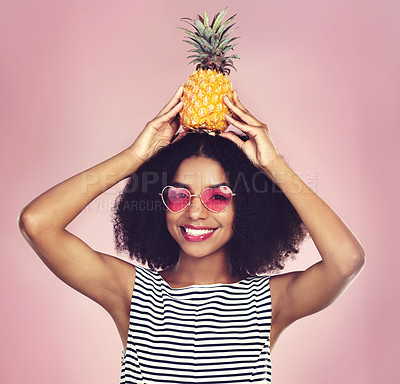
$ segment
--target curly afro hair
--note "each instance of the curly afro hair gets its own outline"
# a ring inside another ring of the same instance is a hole
[[[203,133],[189,133],[182,138],[161,149],[141,166],[129,179],[124,189],[117,199],[114,208],[114,232],[117,251],[128,251],[131,258],[135,259],[153,269],[164,269],[176,264],[179,254],[179,246],[167,230],[165,215],[166,209],[161,200],[159,194],[165,185],[169,185],[182,161],[191,157],[207,157],[219,163],[224,170],[230,187],[235,194],[235,214],[233,226],[233,236],[229,243],[230,260],[233,271],[238,273],[259,274],[283,269],[285,261],[299,252],[299,246],[307,235],[307,229],[294,208],[279,187],[275,184],[259,169],[254,165],[237,145],[228,139]],[[248,140],[247,136],[237,134],[244,141]]]

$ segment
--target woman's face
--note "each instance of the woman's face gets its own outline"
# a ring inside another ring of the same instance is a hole
[[[232,227],[234,218],[234,197],[228,206],[223,212],[217,213],[208,210],[202,203],[199,197],[192,197],[191,204],[182,211],[177,213],[166,211],[166,222],[168,230],[171,235],[180,246],[182,252],[188,256],[195,257],[202,257],[222,253],[226,253],[226,246],[233,235]],[[173,179],[173,183],[180,183],[176,186],[184,187],[189,190],[191,194],[199,195],[205,188],[222,183],[229,184],[223,169],[220,164],[210,158],[202,157],[191,157],[183,161],[179,167]],[[185,231],[188,226],[200,228],[205,227],[209,229],[215,229],[211,235],[196,236],[192,236]]]

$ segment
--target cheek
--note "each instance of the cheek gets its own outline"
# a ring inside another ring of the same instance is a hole
[[[180,214],[174,214],[168,211],[167,210],[165,217],[165,221],[167,228],[168,232],[173,236],[173,235],[176,231],[177,222],[179,215]]]

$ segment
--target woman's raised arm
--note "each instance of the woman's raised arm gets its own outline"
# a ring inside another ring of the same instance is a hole
[[[119,285],[123,280],[123,276],[117,276],[123,274],[122,263],[117,259],[95,251],[77,237],[66,230],[67,225],[95,198],[137,169],[140,165],[141,161],[130,148],[91,168],[64,181],[45,192],[30,203],[21,211],[19,218],[19,224],[22,234],[34,250],[51,271],[67,284],[100,304],[108,311],[112,311],[112,305],[118,305],[116,297],[123,288]]]
[[[22,210],[19,217],[19,225],[22,233],[28,242],[43,261],[59,278],[69,285],[97,302],[111,313],[121,304],[121,300],[129,300],[129,297],[124,297],[129,291],[129,287],[134,277],[134,268],[129,264],[108,255],[95,251],[81,240],[66,230],[67,225],[93,200],[102,193],[137,170],[141,164],[160,148],[168,144],[179,127],[179,123],[176,117],[182,106],[179,101],[182,91],[180,87],[175,95],[153,120],[148,123],[133,144],[122,152],[103,162],[58,184],[35,199]]]
[[[222,135],[236,142],[244,151],[254,164],[265,172],[268,176],[284,193],[298,213],[310,234],[320,254],[322,260],[304,271],[290,273],[274,276],[271,280],[271,288],[274,298],[273,316],[278,329],[277,333],[295,320],[323,309],[335,300],[354,279],[363,267],[365,260],[364,249],[350,229],[328,204],[305,184],[286,163],[279,155],[271,139],[268,127],[256,119],[240,102],[235,91],[233,100],[225,99],[225,103],[234,112],[234,117],[227,116],[227,121],[244,132],[249,136],[249,140],[244,142],[231,133],[223,133]]]

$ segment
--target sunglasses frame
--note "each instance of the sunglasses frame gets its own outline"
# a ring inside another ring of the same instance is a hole
[[[220,213],[225,211],[228,207],[232,200],[232,197],[236,195],[231,189],[229,186],[223,186],[229,189],[231,193],[231,198],[229,202],[223,210],[219,211],[215,211],[206,206],[206,205],[201,197],[204,191],[210,189],[216,189],[220,187],[215,188],[209,187],[203,189],[200,194],[191,194],[189,190],[185,188],[181,187],[177,187],[169,185],[166,185],[159,194],[165,206],[169,211],[173,213],[177,213],[181,212],[191,205],[192,197],[199,197],[202,204],[206,209],[214,213]],[[166,188],[168,188],[169,187],[182,189],[188,192],[189,196],[190,196],[188,204],[185,207],[178,211],[172,211],[167,205],[164,199],[163,194]]]

